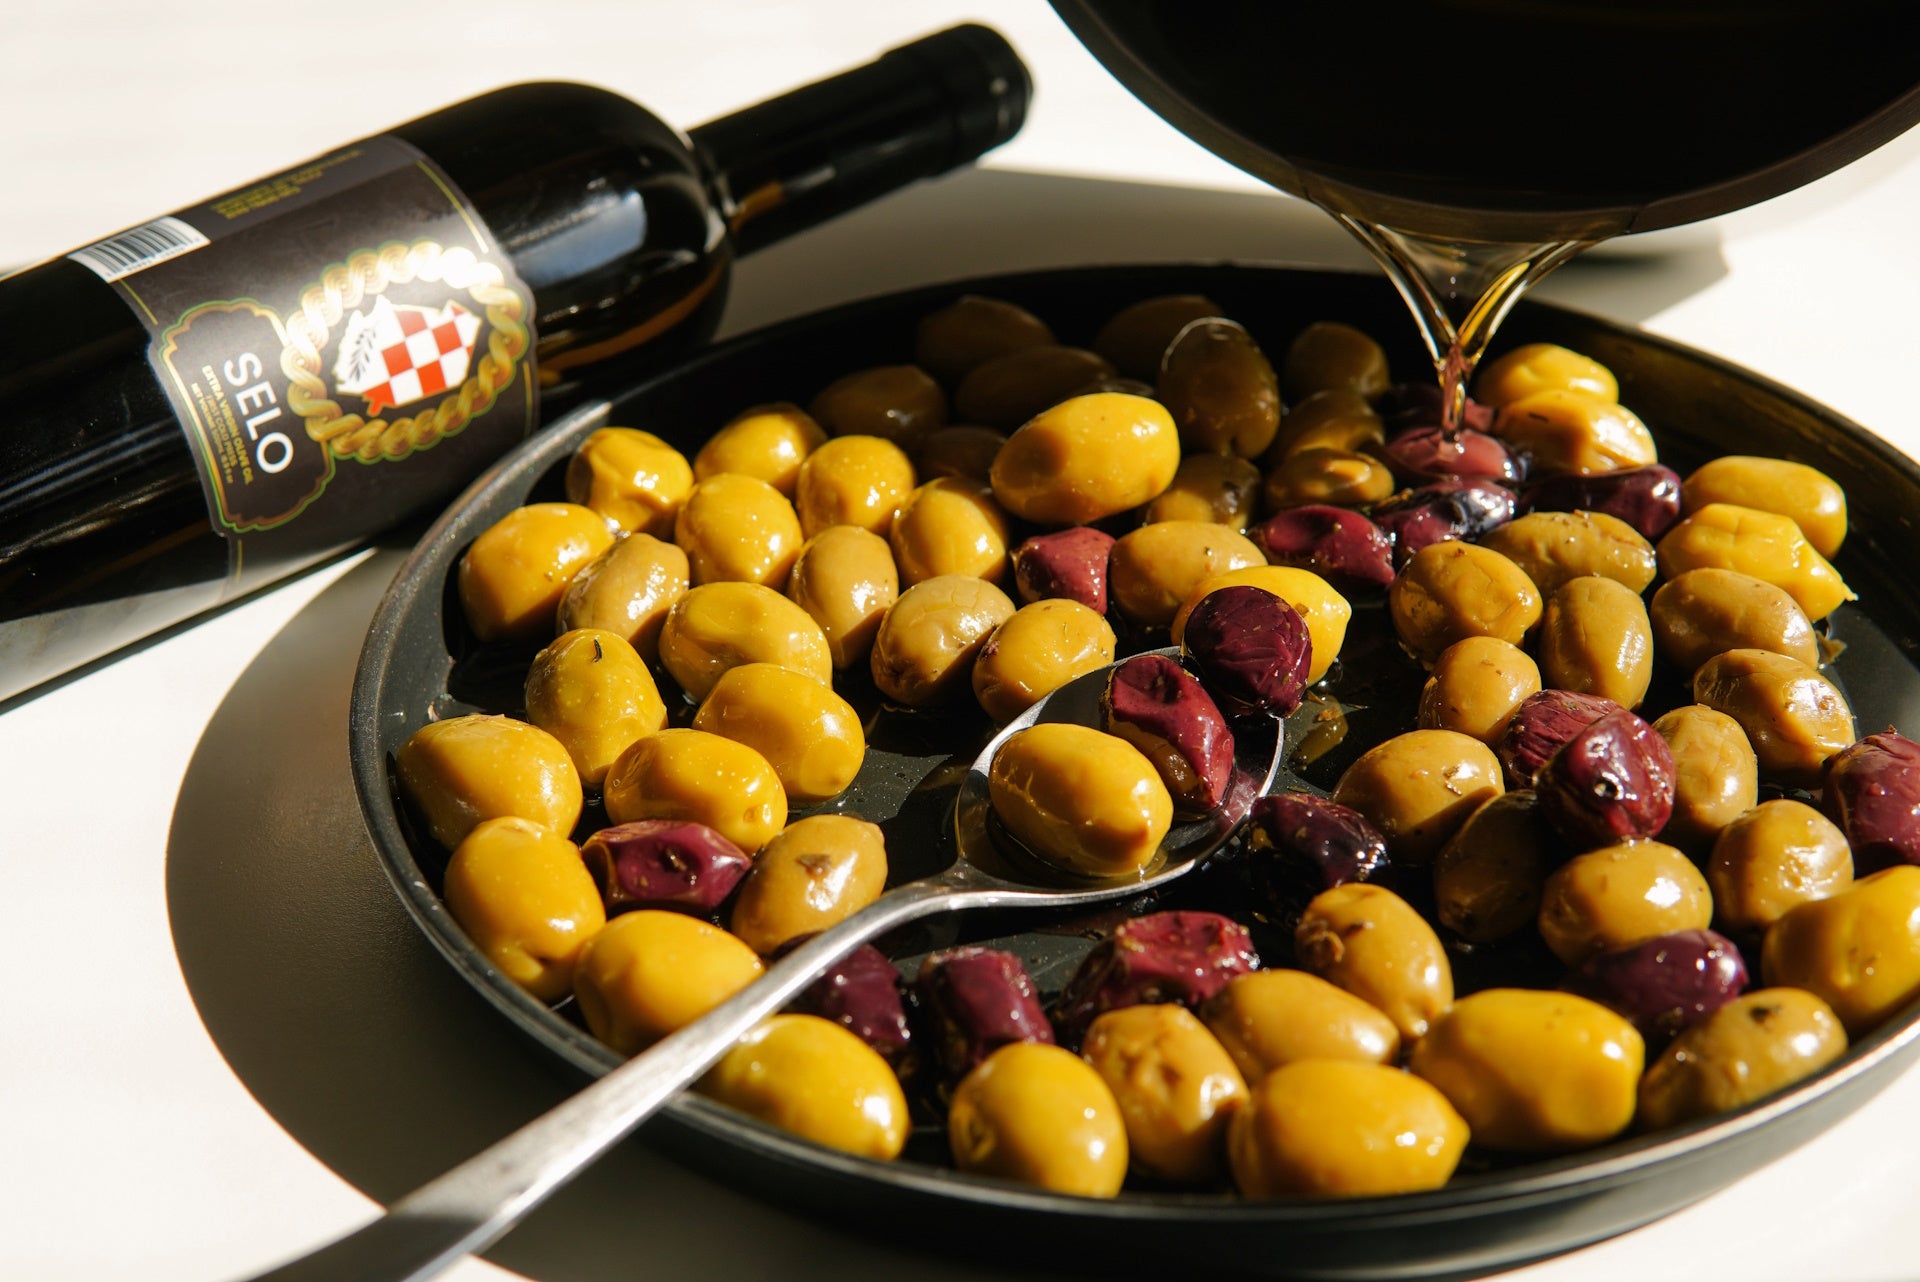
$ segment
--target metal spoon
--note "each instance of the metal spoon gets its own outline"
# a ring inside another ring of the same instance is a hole
[[[1011,722],[981,751],[961,785],[955,809],[959,858],[944,871],[891,889],[866,908],[793,950],[746,989],[701,1019],[664,1039],[509,1136],[399,1200],[380,1218],[327,1246],[263,1274],[255,1282],[405,1282],[434,1275],[462,1256],[484,1248],[721,1058],[735,1043],[859,945],[900,924],[937,912],[974,908],[1073,907],[1136,895],[1182,876],[1225,842],[1244,820],[1254,798],[1271,788],[1283,755],[1280,722],[1236,726],[1235,779],[1228,801],[1210,816],[1172,829],[1148,875],[1123,880],[1046,885],[1013,879],[987,796],[987,771],[1002,742],[1020,730],[1042,721],[1102,725],[1101,698],[1114,665],[1109,665],[1064,686]]]

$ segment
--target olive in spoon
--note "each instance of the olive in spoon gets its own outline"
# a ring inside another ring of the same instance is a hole
[[[1244,821],[1254,798],[1270,789],[1282,759],[1282,728],[1277,720],[1244,721],[1235,737],[1234,778],[1225,803],[1203,818],[1174,826],[1162,843],[1160,855],[1141,875],[1115,880],[1047,883],[1037,864],[1030,875],[1018,853],[1009,859],[988,799],[988,770],[1000,746],[1014,734],[1041,721],[1103,726],[1101,699],[1115,664],[1075,679],[1014,719],[983,750],[962,781],[955,807],[959,858],[939,873],[895,887],[864,909],[793,949],[750,986],[693,1024],[678,1030],[512,1134],[394,1203],[382,1217],[321,1249],[258,1276],[258,1282],[400,1282],[432,1276],[462,1256],[485,1247],[714,1064],[738,1041],[859,945],[894,927],[933,913],[975,908],[1073,907],[1133,896],[1181,876],[1222,845]]]

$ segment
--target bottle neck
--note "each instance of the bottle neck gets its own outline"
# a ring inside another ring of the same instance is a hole
[[[895,189],[964,164],[1011,137],[1023,122],[1032,82],[1015,52],[998,34],[982,26],[964,24],[897,48],[871,63],[793,91],[691,130],[691,139],[740,253],[747,253],[812,226]]]

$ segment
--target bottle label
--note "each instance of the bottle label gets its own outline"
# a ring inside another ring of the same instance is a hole
[[[377,136],[208,202],[103,239],[68,256],[116,288],[151,333],[150,360],[192,446],[215,528],[228,539],[231,596],[450,498],[465,481],[533,429],[537,415],[532,295],[467,201],[432,161],[401,139]]]

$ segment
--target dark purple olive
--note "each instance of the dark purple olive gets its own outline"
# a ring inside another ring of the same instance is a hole
[[[1443,422],[1441,389],[1436,381],[1395,384],[1375,404],[1389,434],[1440,426]],[[1483,405],[1469,397],[1465,401],[1460,425],[1482,433],[1490,431],[1496,414],[1493,407]]]
[[[1268,714],[1283,717],[1298,708],[1303,699],[1311,664],[1311,638],[1299,611],[1270,591],[1249,585],[1231,585],[1207,593],[1186,617],[1182,645],[1208,691],[1223,710],[1232,715]]]
[[[1602,716],[1621,708],[1620,704],[1601,696],[1561,690],[1546,690],[1527,697],[1518,705],[1496,748],[1496,755],[1502,766],[1508,790],[1533,788],[1541,768],[1573,735]]]
[[[899,1075],[910,1075],[912,1038],[897,968],[877,947],[865,944],[834,965],[794,1001],[792,1009],[842,1024],[883,1056]]]
[[[1662,736],[1636,714],[1622,708],[1603,715],[1575,733],[1548,761],[1535,780],[1542,814],[1559,836],[1584,850],[1657,835],[1672,813],[1675,791],[1675,769],[1671,750]]]
[[[656,819],[628,822],[599,830],[581,848],[582,858],[599,887],[609,916],[637,909],[670,909],[703,916],[716,911],[751,868],[751,858],[729,839],[707,825],[675,820]]]
[[[1597,474],[1565,474],[1548,477],[1526,488],[1521,497],[1522,511],[1594,511],[1610,515],[1631,526],[1650,542],[1657,542],[1681,517],[1681,478],[1673,469],[1657,463],[1641,467]]]
[[[1115,537],[1093,527],[1079,526],[1027,538],[1013,553],[1016,586],[1024,603],[1051,598],[1062,598],[1076,601],[1101,614],[1106,612],[1109,557]]]
[[[1574,987],[1630,1019],[1650,1041],[1663,1042],[1709,1015],[1748,988],[1748,973],[1737,945],[1720,933],[1703,929],[1673,933],[1594,958],[1584,964]]]
[[[1063,1041],[1076,1045],[1093,1020],[1107,1011],[1142,1004],[1177,1002],[1195,1009],[1234,978],[1258,969],[1260,963],[1246,928],[1224,916],[1210,912],[1174,911],[1151,914],[1124,922],[1113,935],[1094,946],[1066,985],[1055,1013]]]
[[[1336,590],[1348,596],[1385,589],[1393,581],[1392,540],[1368,517],[1353,510],[1326,505],[1305,505],[1283,511],[1249,532],[1270,563],[1305,569],[1320,575]]]
[[[1253,803],[1244,841],[1254,885],[1275,922],[1290,934],[1313,897],[1339,884],[1373,880],[1388,868],[1387,840],[1360,812],[1313,794],[1297,792],[1263,796]]]
[[[915,985],[931,1023],[940,1068],[952,1081],[964,1076],[996,1049],[1015,1042],[1054,1043],[1054,1035],[1032,981],[1018,956],[992,948],[969,946],[928,955],[920,967]]]
[[[1423,547],[1451,539],[1474,540],[1512,519],[1518,502],[1513,492],[1489,481],[1454,481],[1437,482],[1398,494],[1373,506],[1369,515],[1394,543],[1393,560],[1397,569]]]
[[[1501,440],[1487,433],[1465,428],[1451,433],[1435,425],[1398,433],[1377,449],[1399,476],[1420,483],[1447,479],[1484,480],[1506,485],[1520,481],[1525,473],[1521,462]]]
[[[1826,812],[1843,831],[1852,850],[1855,876],[1864,876],[1900,864],[1920,864],[1920,744],[1891,730],[1862,738],[1828,760],[1824,794]]]
[[[1106,731],[1132,743],[1152,762],[1180,811],[1202,814],[1222,804],[1231,783],[1234,763],[1234,739],[1223,714],[1205,688],[1174,659],[1161,654],[1143,654],[1132,657],[1114,669],[1103,702]]]

